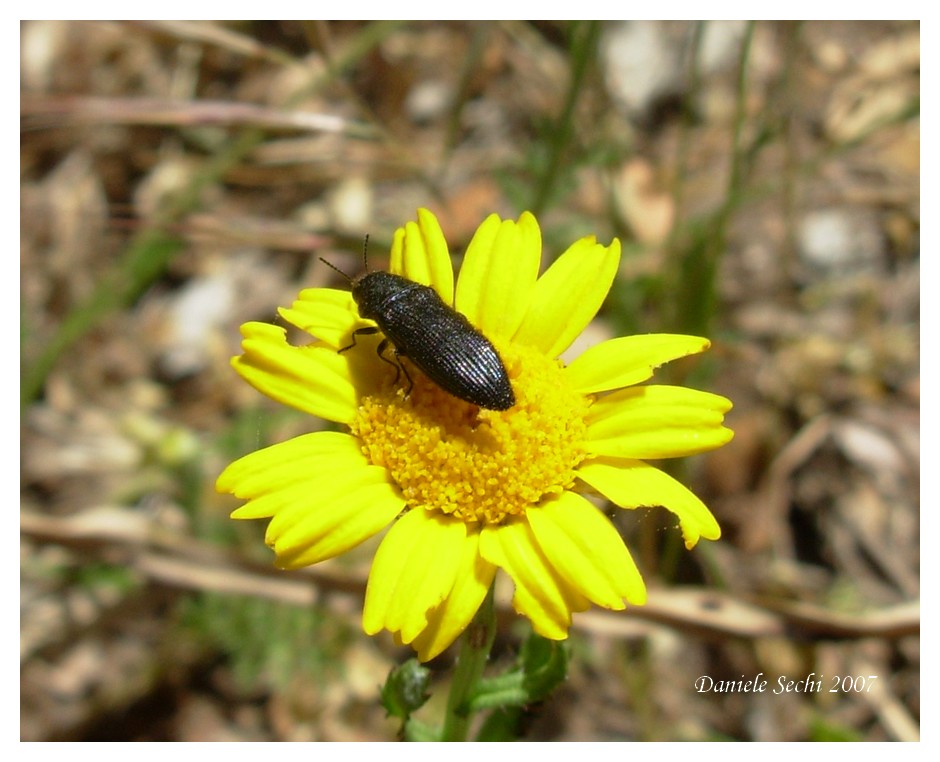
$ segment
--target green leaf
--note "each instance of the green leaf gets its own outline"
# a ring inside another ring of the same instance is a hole
[[[532,634],[524,644],[517,668],[501,676],[481,680],[469,700],[470,711],[512,706],[523,706],[543,700],[565,679],[567,668],[567,650],[564,644]]]
[[[505,742],[518,740],[520,724],[524,710],[520,707],[511,707],[496,709],[488,715],[477,735],[476,740],[480,742]]]

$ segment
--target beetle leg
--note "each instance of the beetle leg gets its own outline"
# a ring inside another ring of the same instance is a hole
[[[408,382],[408,386],[405,392],[405,398],[407,399],[410,395],[413,388],[413,381],[405,366],[401,361],[400,358],[404,354],[395,348],[396,359],[398,366],[404,374]]]
[[[401,371],[401,365],[397,358],[397,353],[396,356],[396,360],[392,360],[385,356],[385,350],[390,346],[391,342],[387,339],[383,339],[379,344],[377,348],[377,354],[383,361],[395,367],[396,371],[396,376],[393,385],[397,384]]]
[[[379,332],[379,328],[376,326],[367,326],[354,330],[351,335],[352,343],[338,350],[339,354],[356,346],[356,335],[371,335]]]
[[[391,342],[387,339],[383,339],[380,343],[377,349],[379,356],[382,360],[396,368],[396,376],[393,382],[393,385],[398,383],[401,374],[403,373],[407,379],[408,385],[405,395],[407,399],[413,388],[413,382],[409,373],[400,358],[403,356],[407,356],[396,347],[392,347],[395,357],[394,361],[384,355],[386,349],[391,346]]]
[[[385,354],[386,349],[391,345],[390,339],[384,338],[379,344],[377,348],[377,354],[383,361],[393,366],[396,370],[396,375],[392,385],[397,384],[402,373],[404,374],[408,382],[408,387],[406,391],[406,397],[410,394],[413,388],[413,382],[409,373],[399,358],[406,354],[402,352],[396,347],[393,348],[395,359],[389,359]],[[338,350],[341,353],[356,346],[356,335],[372,335],[380,332],[380,328],[373,326],[365,326],[354,331],[351,335],[352,343]]]

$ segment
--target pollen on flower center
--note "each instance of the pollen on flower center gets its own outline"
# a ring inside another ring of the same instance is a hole
[[[509,373],[518,404],[506,411],[485,410],[458,399],[439,388],[412,365],[408,367],[415,386],[406,400],[401,385],[382,393],[362,398],[357,418],[351,426],[373,464],[386,467],[400,487],[409,506],[438,510],[470,522],[499,523],[509,516],[521,514],[548,494],[560,493],[574,485],[574,470],[584,457],[585,416],[590,402],[567,385],[560,364],[533,349],[494,341]]]

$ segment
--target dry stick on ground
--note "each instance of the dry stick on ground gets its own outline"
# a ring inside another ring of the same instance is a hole
[[[175,587],[255,596],[305,606],[317,601],[321,592],[364,594],[366,574],[356,574],[327,561],[298,573],[288,573],[244,559],[198,540],[172,533],[140,514],[119,508],[98,508],[67,517],[49,517],[25,508],[21,513],[21,532],[37,541],[107,553],[113,558],[117,550],[127,564],[152,581]],[[802,640],[881,638],[897,638],[920,633],[919,600],[858,614],[835,612],[810,604],[787,601],[746,602],[723,593],[695,588],[675,588],[651,591],[648,604],[621,612],[589,611],[574,619],[576,629],[616,637],[638,636],[638,620],[658,623],[704,638],[728,638],[796,637]]]

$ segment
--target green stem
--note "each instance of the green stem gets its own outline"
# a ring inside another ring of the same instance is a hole
[[[466,741],[471,717],[468,700],[482,677],[496,633],[496,622],[493,595],[492,585],[473,620],[461,637],[461,646],[455,673],[451,687],[441,741]]]

